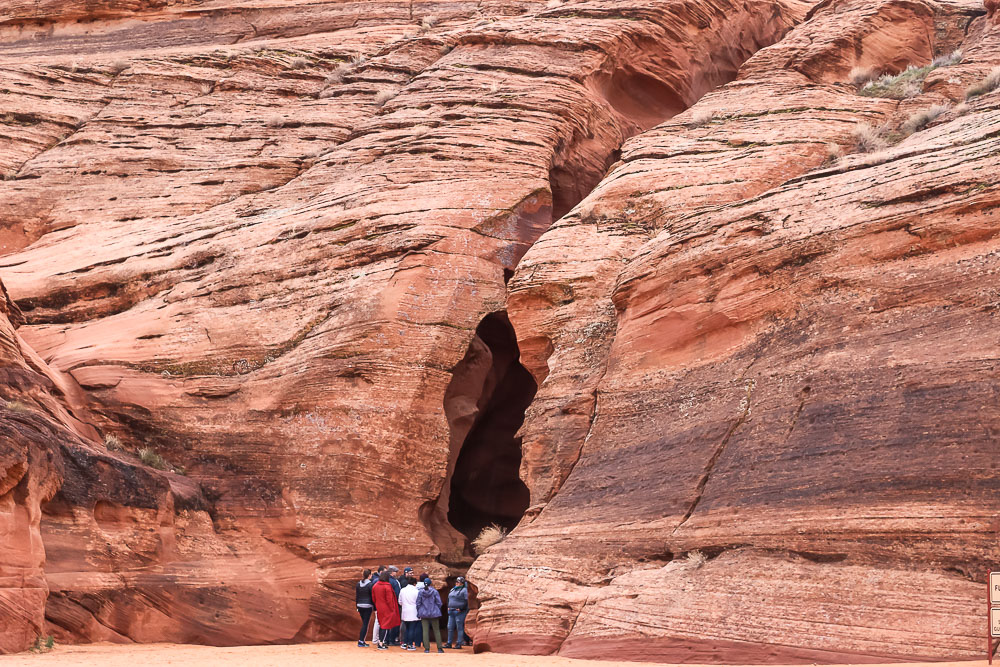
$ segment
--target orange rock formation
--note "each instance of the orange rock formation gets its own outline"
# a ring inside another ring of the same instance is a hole
[[[192,0],[9,2],[0,12],[0,313],[0,652],[22,650],[43,634],[61,641],[161,641],[236,644],[346,638],[357,632],[351,589],[360,567],[385,562],[426,567],[437,578],[467,570],[478,590],[477,647],[499,651],[664,660],[763,662],[970,658],[982,652],[982,582],[998,551],[998,331],[1000,92],[980,85],[1000,63],[1000,24],[994,0],[755,0],[356,2]],[[515,530],[474,560],[468,540],[493,521]],[[904,76],[861,89],[863,73]]]

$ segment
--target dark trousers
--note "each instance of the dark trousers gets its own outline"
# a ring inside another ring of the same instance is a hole
[[[433,630],[434,637],[439,651],[442,647],[440,627],[440,618],[434,618],[432,619],[422,619],[421,622],[423,638],[424,648],[429,650],[430,644],[429,630]]]
[[[421,645],[421,625],[420,621],[406,621],[406,640],[408,644],[415,646]]]
[[[371,617],[373,612],[373,608],[363,608],[359,607],[357,609],[360,616],[362,625],[359,637],[359,641],[364,642],[366,637],[370,622]]]
[[[383,628],[380,627],[379,634],[379,641],[382,645],[388,643],[392,630]]]

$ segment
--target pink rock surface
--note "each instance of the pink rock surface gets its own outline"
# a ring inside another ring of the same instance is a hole
[[[982,95],[905,139],[900,129],[912,113],[960,97],[1000,62],[997,30],[980,2],[729,0],[633,2],[219,2],[9,3],[0,19],[0,275],[24,317],[8,306],[19,354],[3,358],[4,370],[33,364],[50,431],[44,438],[18,426],[4,443],[0,461],[28,496],[4,489],[12,551],[0,551],[0,581],[26,608],[0,650],[21,650],[43,632],[63,641],[284,642],[348,637],[356,633],[351,586],[361,566],[408,563],[440,579],[466,570],[473,558],[468,539],[492,519],[519,526],[471,566],[481,608],[474,617],[477,647],[515,652],[673,660],[770,662],[970,657],[979,649],[979,582],[996,549],[995,379],[992,375],[997,93]],[[921,94],[903,101],[861,95],[847,80],[856,66],[893,73],[960,47],[965,59],[927,74]],[[880,154],[832,159],[830,145],[853,151],[853,129],[882,122],[895,145]],[[23,586],[3,576],[8,564],[30,575]],[[931,590],[937,615],[918,617]],[[26,466],[46,452],[53,469]]]

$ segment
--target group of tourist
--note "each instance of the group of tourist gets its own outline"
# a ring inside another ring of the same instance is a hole
[[[356,586],[356,604],[362,625],[358,642],[358,647],[369,647],[365,640],[373,611],[376,616],[372,640],[378,649],[385,650],[392,644],[413,652],[421,645],[426,653],[430,653],[430,633],[433,632],[438,652],[443,653],[445,649],[461,649],[465,643],[464,625],[469,608],[469,598],[465,578],[459,577],[447,597],[447,642],[442,646],[440,625],[443,605],[441,596],[426,572],[414,577],[412,567],[406,567],[401,574],[395,566],[380,566],[375,574],[366,568]]]

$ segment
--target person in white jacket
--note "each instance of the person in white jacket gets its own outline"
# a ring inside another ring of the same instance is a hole
[[[419,591],[414,578],[410,578],[409,585],[401,589],[398,599],[401,607],[401,618],[403,627],[400,634],[401,640],[401,648],[408,650],[416,650],[416,643],[420,641],[418,636],[421,631],[421,627],[417,613],[416,603]]]

